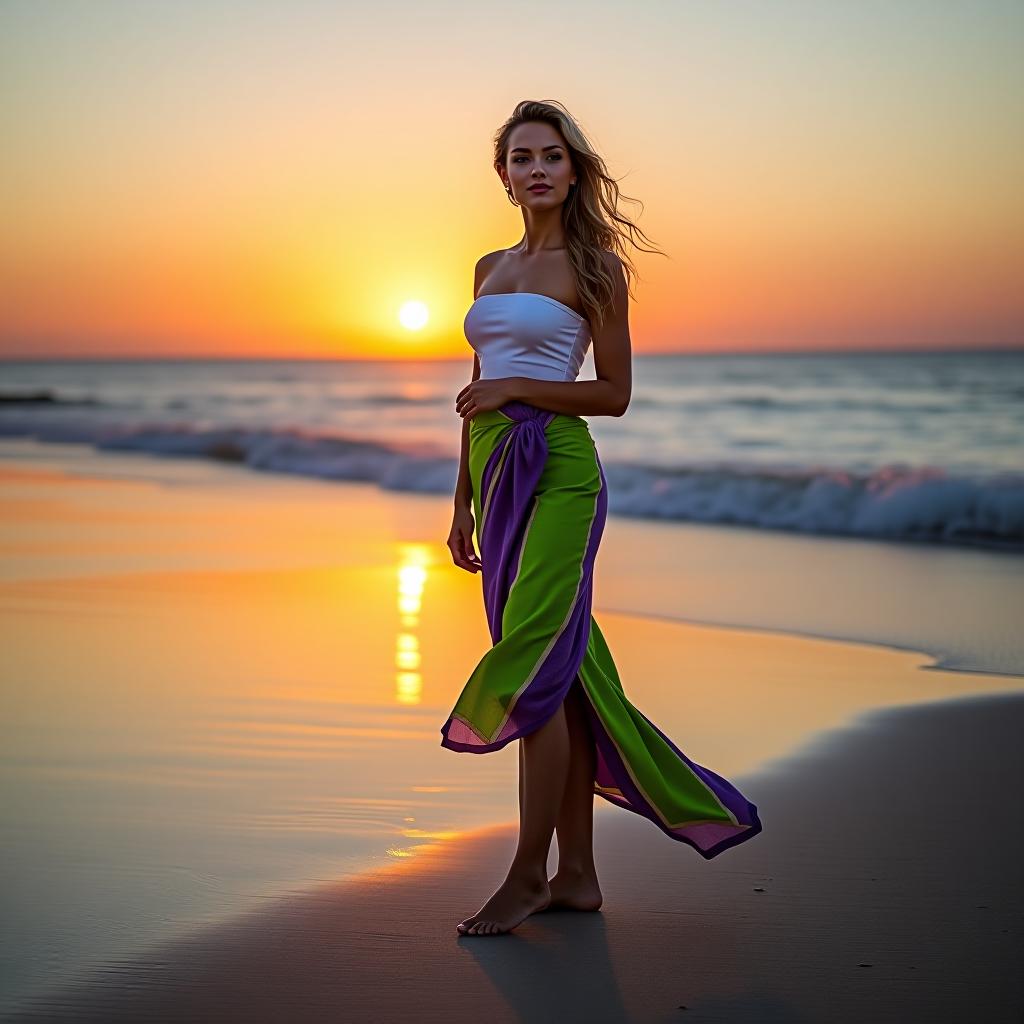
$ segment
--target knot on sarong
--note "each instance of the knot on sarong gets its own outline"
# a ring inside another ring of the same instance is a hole
[[[519,477],[522,486],[524,476],[534,485],[539,477],[547,456],[546,428],[556,414],[521,401],[511,401],[498,410],[514,421],[502,446],[513,450],[509,453],[517,467],[510,475]]]
[[[528,403],[516,400],[507,403],[500,407],[499,411],[515,421],[514,428],[540,426],[543,430],[555,415],[552,411],[541,409]]]

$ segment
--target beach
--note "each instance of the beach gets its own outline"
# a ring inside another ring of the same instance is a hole
[[[437,729],[488,640],[477,578],[445,563],[450,502],[435,495],[393,494],[371,485],[255,474],[243,467],[7,439],[0,447],[3,522],[4,744],[4,1003],[9,1019],[212,1019],[238,1013],[249,1019],[440,1019],[453,1011],[442,990],[497,1019],[661,1020],[684,1012],[692,1020],[1019,1020],[1022,816],[1014,796],[1024,702],[1014,630],[972,631],[960,608],[993,609],[989,621],[1010,623],[1020,584],[1012,556],[846,540],[796,538],[740,529],[611,519],[595,572],[595,608],[632,700],[694,759],[733,780],[758,806],[765,832],[707,863],[641,818],[596,800],[596,855],[606,901],[600,914],[536,914],[508,937],[459,938],[454,925],[482,903],[502,878],[516,838],[516,745],[483,757],[442,750]],[[826,618],[804,612],[830,571],[852,627],[882,642],[852,642],[821,634]],[[896,624],[884,589],[886,564],[908,593],[915,562],[932,582]],[[908,648],[919,619],[944,627],[959,664],[940,668],[936,652]],[[763,628],[707,622],[731,591],[741,624],[769,606],[777,619]],[[650,613],[646,604],[694,609],[693,589],[706,606],[695,621]],[[984,674],[960,666],[989,662],[1001,668]]]

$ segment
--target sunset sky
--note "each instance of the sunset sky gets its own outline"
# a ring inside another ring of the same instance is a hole
[[[574,113],[634,203],[622,207],[671,258],[636,253],[639,275],[631,317],[634,352],[1021,346],[1024,342],[1024,201],[1024,4],[1018,2],[684,2],[432,2],[145,2],[6,0],[0,8],[0,106],[4,143],[0,253],[0,356],[230,356],[432,358],[466,354],[462,327],[477,257],[520,240],[523,216],[507,200],[491,164],[491,136],[520,99],[559,99]],[[430,317],[419,331],[401,326],[397,312],[409,300],[425,303]]]

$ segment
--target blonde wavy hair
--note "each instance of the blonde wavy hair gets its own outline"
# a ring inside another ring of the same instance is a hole
[[[620,200],[644,204],[621,193],[617,182],[608,172],[605,162],[563,104],[556,101],[523,100],[517,104],[512,114],[496,132],[494,138],[494,167],[505,168],[511,132],[519,125],[528,122],[544,122],[553,126],[561,135],[567,147],[577,180],[563,205],[563,224],[570,263],[573,269],[580,298],[593,324],[601,325],[614,296],[614,281],[605,264],[603,252],[612,251],[621,259],[627,282],[627,289],[632,297],[632,281],[638,274],[626,251],[626,241],[642,251],[666,254],[656,247],[650,248],[638,243],[635,238],[652,241],[634,222],[617,210]]]

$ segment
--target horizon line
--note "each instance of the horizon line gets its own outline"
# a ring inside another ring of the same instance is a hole
[[[337,355],[272,355],[252,354],[230,355],[219,353],[133,355],[96,353],[86,354],[59,353],[48,355],[0,355],[0,363],[91,362],[291,362],[420,364],[425,363],[460,363],[468,360],[468,355],[433,357],[352,357]],[[1020,343],[966,346],[906,347],[859,347],[816,349],[790,348],[762,349],[680,350],[652,352],[632,352],[632,358],[643,359],[676,358],[680,357],[709,358],[728,356],[806,356],[825,357],[839,355],[914,355],[1024,353],[1024,341]]]

